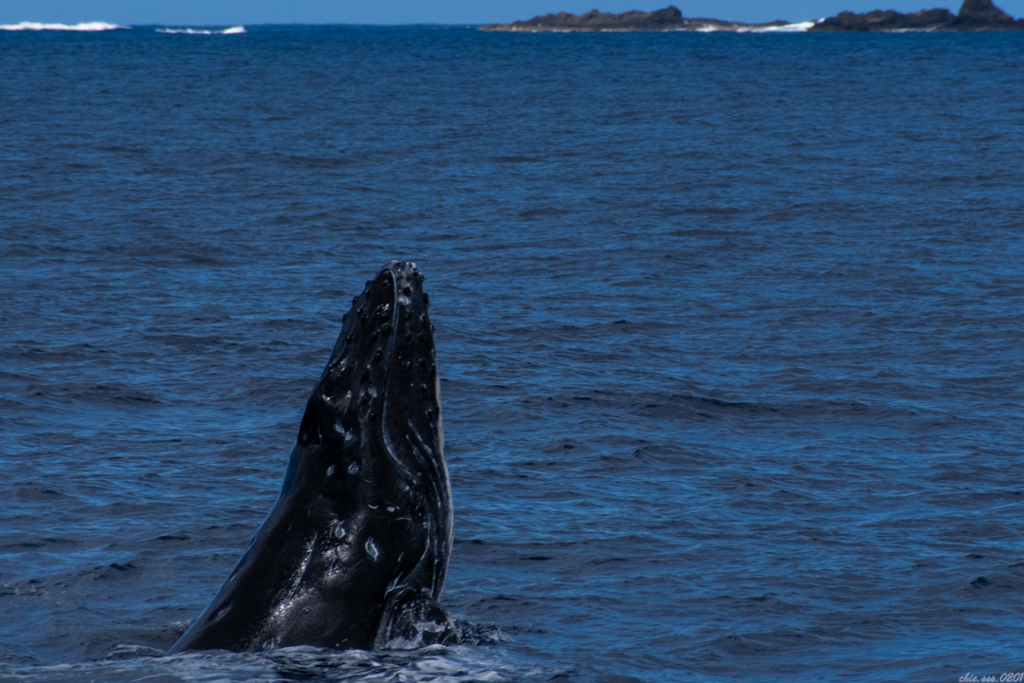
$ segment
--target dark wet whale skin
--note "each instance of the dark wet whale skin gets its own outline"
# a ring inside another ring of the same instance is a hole
[[[443,456],[443,436],[435,353],[423,278],[412,263],[392,261],[355,297],[327,366],[309,398],[278,500],[217,596],[168,653],[202,649],[249,651],[302,644],[342,649],[450,642],[457,637],[452,623],[437,601],[444,580],[452,544],[452,510],[449,480]]]

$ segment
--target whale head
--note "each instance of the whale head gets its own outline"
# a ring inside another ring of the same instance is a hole
[[[354,299],[328,363],[307,404],[281,499],[290,495],[311,496],[312,514],[337,520],[339,539],[393,576],[391,592],[413,585],[435,600],[443,584],[452,544],[452,511],[449,479],[443,456],[443,431],[433,329],[429,319],[429,297],[423,290],[424,278],[413,263],[390,261]]]
[[[171,649],[171,653],[194,649],[258,650],[293,645],[310,645],[335,648],[416,647],[434,642],[455,642],[457,629],[437,600],[443,584],[452,545],[452,510],[449,480],[443,456],[443,437],[435,352],[423,277],[412,263],[391,261],[355,297],[329,361],[307,402],[279,498],[214,600]]]

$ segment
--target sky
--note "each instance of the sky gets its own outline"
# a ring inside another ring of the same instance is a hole
[[[126,25],[222,26],[276,23],[337,24],[467,24],[506,23],[552,12],[567,11],[580,14],[596,7],[604,12],[621,12],[634,9],[650,11],[667,6],[672,0],[392,0],[376,3],[350,0],[0,0],[0,25],[28,21],[54,23],[75,23],[87,21],[102,21]],[[843,10],[862,12],[877,9],[895,9],[904,13],[938,7],[958,11],[961,0],[787,0],[677,0],[673,3],[687,16],[756,22],[777,20],[802,21],[834,15]],[[996,0],[996,5],[1015,17],[1024,17],[1024,0]]]

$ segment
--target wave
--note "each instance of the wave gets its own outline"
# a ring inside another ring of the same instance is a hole
[[[792,33],[805,32],[824,19],[813,21],[798,22],[780,25],[742,25],[738,26],[722,22],[706,24],[695,29],[696,32],[704,33],[719,32],[752,33]]]
[[[737,32],[765,33],[776,32],[786,33],[801,32],[806,32],[819,21],[806,21],[782,25],[751,28],[742,28],[737,30]]]
[[[121,29],[129,29],[130,27],[113,24],[105,22],[82,22],[74,25],[55,23],[44,23],[23,21],[17,24],[8,24],[0,25],[0,30],[13,31],[22,31],[26,30],[37,31],[49,30],[93,32]]]
[[[183,28],[172,28],[164,27],[155,29],[158,33],[173,34],[202,35],[233,35],[246,33],[245,26],[234,26],[222,29],[205,29]]]

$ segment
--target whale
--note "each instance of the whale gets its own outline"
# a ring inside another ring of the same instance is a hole
[[[412,262],[389,261],[353,301],[326,366],[307,401],[277,501],[215,597],[167,653],[197,650],[257,651],[300,645],[337,649],[417,648],[436,643],[458,643],[459,629],[439,602],[453,542],[453,514],[449,479],[443,453],[443,431],[436,355],[422,274]]]

